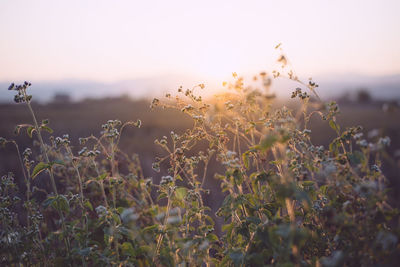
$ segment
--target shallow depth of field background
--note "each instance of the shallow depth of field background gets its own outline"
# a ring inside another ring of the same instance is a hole
[[[392,158],[384,162],[384,173],[399,191],[400,149],[400,113],[399,109],[400,91],[400,15],[400,2],[395,0],[374,1],[135,1],[24,1],[6,0],[0,2],[0,122],[0,137],[13,138],[15,124],[30,122],[26,107],[12,103],[12,93],[6,90],[10,82],[32,81],[33,105],[40,119],[49,118],[55,137],[68,133],[76,146],[78,137],[100,133],[100,124],[109,119],[131,120],[142,119],[143,129],[127,130],[122,137],[122,146],[127,153],[139,153],[146,176],[159,178],[150,166],[159,151],[152,141],[172,131],[184,131],[191,122],[185,115],[175,111],[163,110],[150,111],[149,100],[153,96],[161,97],[167,92],[175,92],[179,86],[190,87],[199,83],[205,83],[204,96],[213,100],[213,95],[222,90],[222,82],[230,79],[232,71],[242,75],[251,83],[251,76],[261,71],[270,72],[276,65],[275,45],[281,42],[298,75],[303,78],[313,77],[320,85],[318,91],[324,100],[337,100],[342,110],[339,120],[343,126],[362,125],[365,133],[388,135],[392,141],[390,152]],[[294,104],[289,96],[295,85],[279,78],[271,86],[278,97],[277,106]],[[316,144],[326,145],[335,132],[316,120],[312,135]],[[0,151],[0,172],[19,171],[11,148]],[[16,138],[23,148],[32,146],[32,140],[23,135]],[[211,173],[206,182],[209,189],[218,187]]]

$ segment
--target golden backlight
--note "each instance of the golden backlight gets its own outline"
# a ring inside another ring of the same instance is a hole
[[[80,79],[107,82],[170,74],[193,75],[207,81],[223,81],[234,71],[244,75],[271,68],[270,62],[274,62],[275,56],[273,47],[279,42],[283,43],[299,74],[307,75],[349,73],[386,75],[400,73],[400,34],[400,15],[400,2],[395,0],[377,1],[115,1],[53,1],[49,0],[31,1],[2,0],[0,4],[0,82],[23,79],[38,80]]]

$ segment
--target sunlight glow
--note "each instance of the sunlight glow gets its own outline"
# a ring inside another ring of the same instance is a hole
[[[27,79],[35,80],[84,79],[109,82],[125,79],[163,75],[167,73],[205,76],[211,79],[225,79],[233,71],[246,74],[269,68],[274,59],[274,46],[282,41],[298,72],[308,74],[337,73],[392,74],[400,73],[400,54],[398,50],[400,43],[400,17],[397,13],[400,9],[400,2],[395,0],[377,1],[254,1],[247,2],[237,1],[118,1],[90,0],[86,1],[14,0],[2,0],[0,4],[0,59],[1,69],[0,80]]]

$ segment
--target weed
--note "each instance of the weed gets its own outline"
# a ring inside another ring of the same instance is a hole
[[[123,123],[118,120],[110,120],[102,125],[100,135],[79,138],[80,148],[72,147],[69,136],[53,137],[46,143],[41,132],[52,132],[48,119],[38,123],[31,105],[32,96],[27,93],[30,83],[9,86],[9,90],[16,90],[15,102],[26,104],[32,116],[32,124],[17,125],[16,134],[25,129],[29,138],[37,138],[40,151],[29,147],[21,154],[18,144],[12,140],[0,139],[0,145],[12,144],[16,148],[26,187],[18,188],[11,173],[3,176],[0,182],[1,207],[0,262],[4,265],[60,265],[195,266],[248,266],[285,265],[289,266],[394,265],[399,262],[399,211],[391,206],[387,194],[390,189],[382,172],[382,154],[391,141],[386,137],[364,138],[361,127],[341,128],[336,119],[340,111],[336,102],[323,103],[317,93],[318,85],[313,81],[303,82],[295,75],[286,56],[282,54],[278,60],[281,69],[272,72],[273,77],[286,77],[300,83],[291,96],[299,99],[302,107],[295,111],[286,107],[272,108],[274,97],[269,88],[272,77],[263,71],[253,79],[261,84],[261,89],[246,86],[243,78],[233,73],[233,82],[223,82],[228,92],[218,96],[216,101],[205,102],[195,91],[204,89],[204,83],[186,90],[180,87],[176,96],[166,95],[166,99],[154,99],[150,106],[177,109],[193,119],[193,127],[180,134],[173,132],[154,141],[164,152],[155,159],[153,169],[163,175],[159,184],[154,184],[152,178],[144,177],[138,155],[127,155],[118,146],[123,130],[129,126],[140,128],[141,121]],[[326,121],[336,134],[328,148],[313,143],[310,138],[310,118],[315,115]],[[205,182],[210,175],[219,180],[224,200],[215,215],[205,203],[203,198],[210,192]],[[222,234],[215,234],[215,216],[223,218]],[[222,171],[218,173],[209,173],[209,163],[218,164]],[[45,184],[37,181],[50,181],[51,194]]]

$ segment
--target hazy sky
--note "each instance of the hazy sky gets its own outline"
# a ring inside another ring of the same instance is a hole
[[[394,74],[400,73],[400,0],[369,0],[267,1],[217,1],[174,1],[170,0],[158,1],[46,0],[0,0],[0,80],[51,80],[72,78],[111,81],[172,73],[206,76],[222,79],[234,71],[241,73],[256,72],[270,68],[276,56],[275,45],[281,42],[299,74],[314,75],[325,73]]]

